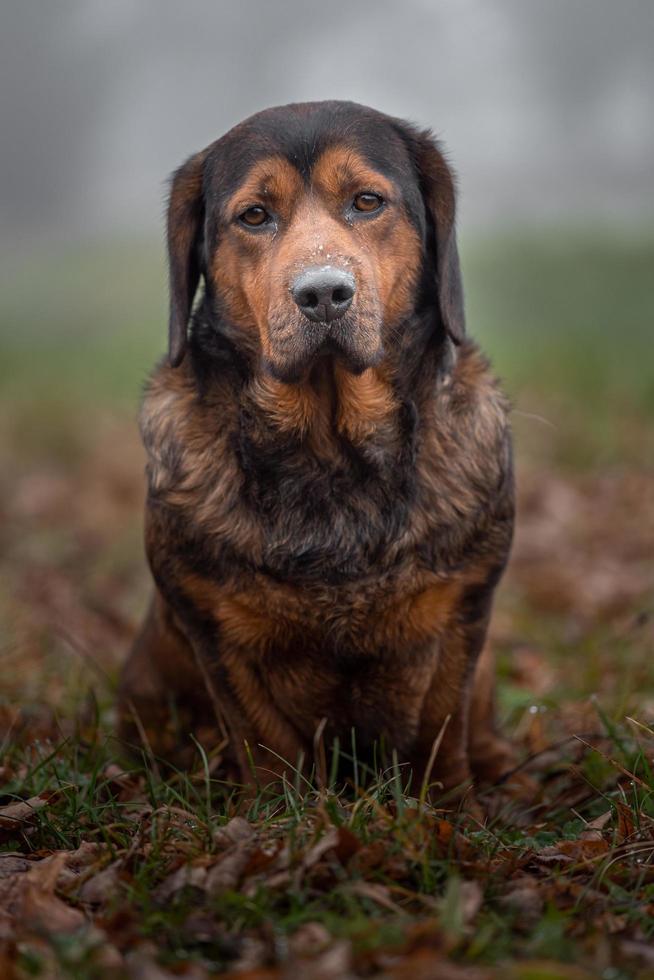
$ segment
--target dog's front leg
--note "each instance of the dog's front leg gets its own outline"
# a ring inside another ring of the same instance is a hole
[[[222,638],[219,628],[207,632],[194,630],[192,642],[197,664],[202,676],[219,724],[225,732],[229,743],[229,753],[237,764],[242,784],[249,791],[263,789],[273,792],[280,791],[284,781],[294,783],[298,771],[302,773],[308,760],[308,748],[291,722],[275,702],[252,658],[246,650],[232,646]]]
[[[426,783],[430,788],[429,795],[433,800],[447,793],[449,799],[462,797],[470,787],[472,779],[468,746],[473,682],[476,665],[484,643],[489,619],[491,602],[490,598],[477,605],[476,615],[471,618],[469,607],[457,610],[438,642],[436,665],[423,705],[418,732],[412,756],[412,764],[415,793],[421,792]]]

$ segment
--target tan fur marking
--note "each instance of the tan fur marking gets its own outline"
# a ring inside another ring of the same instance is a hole
[[[226,211],[234,219],[247,208],[256,205],[273,207],[277,211],[281,211],[283,218],[288,219],[295,202],[302,192],[303,184],[300,173],[289,161],[280,156],[269,156],[258,161],[249,171],[242,182],[226,204]]]
[[[251,391],[253,398],[266,413],[272,424],[283,431],[292,431],[300,435],[305,435],[310,427],[316,411],[316,395],[306,383],[287,384],[277,380],[268,375],[258,375],[251,384]]]
[[[348,371],[341,365],[336,362],[334,370],[337,392],[337,427],[354,441],[359,441],[371,435],[381,423],[387,420],[397,410],[397,403],[389,383],[380,369],[370,368],[357,376]]]
[[[414,594],[388,605],[385,609],[376,611],[376,615],[371,618],[370,627],[375,637],[375,641],[400,649],[404,647],[418,646],[444,633],[450,623],[451,617],[462,592],[462,583],[457,579],[431,584],[418,593]]]
[[[222,236],[212,260],[212,278],[233,321],[247,330],[256,326],[262,351],[267,357],[270,353],[268,322],[271,293],[275,279],[273,264],[274,258],[267,235],[254,233],[231,223]],[[290,220],[303,189],[302,179],[298,171],[282,157],[271,156],[256,163],[227,204],[226,210],[233,222],[248,206],[259,205],[274,211],[286,226]]]
[[[364,158],[353,150],[344,146],[333,146],[324,151],[314,167],[312,175],[314,183],[318,191],[340,203],[346,195],[364,191],[378,192],[386,199],[393,199],[395,189],[385,176],[371,168]]]
[[[302,624],[294,591],[281,586],[264,597],[258,594],[255,587],[251,592],[230,593],[225,589],[198,575],[187,573],[181,582],[184,593],[193,601],[195,607],[218,624],[226,640],[242,651],[247,651],[254,660],[275,645],[285,646],[294,624]]]

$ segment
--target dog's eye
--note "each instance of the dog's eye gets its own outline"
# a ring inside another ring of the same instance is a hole
[[[359,194],[355,197],[353,202],[355,210],[369,213],[378,210],[384,202],[381,196],[374,193],[365,192]]]
[[[241,222],[251,227],[260,226],[270,219],[268,212],[263,207],[257,206],[252,206],[243,212],[239,217]]]

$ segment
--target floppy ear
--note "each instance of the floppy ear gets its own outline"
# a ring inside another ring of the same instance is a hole
[[[204,150],[189,159],[173,174],[167,214],[167,239],[169,263],[170,313],[169,326],[169,362],[174,368],[182,362],[186,351],[188,323],[200,276],[200,251],[204,214],[203,181],[204,164],[208,151]]]
[[[421,184],[421,191],[429,217],[433,226],[436,256],[436,278],[437,296],[442,322],[448,334],[456,344],[461,344],[465,337],[465,318],[463,292],[455,229],[456,194],[454,176],[430,130],[420,131],[412,130],[410,134],[410,146]]]

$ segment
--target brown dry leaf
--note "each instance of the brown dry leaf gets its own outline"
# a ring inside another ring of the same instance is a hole
[[[172,806],[161,806],[149,813],[150,820],[160,828],[162,832],[168,827],[173,828],[181,835],[185,835],[190,839],[194,839],[199,823],[198,816],[192,812],[180,807]],[[143,809],[143,813],[148,813],[148,807]]]
[[[307,870],[315,865],[330,851],[335,851],[339,843],[339,833],[337,828],[331,827],[325,833],[314,845],[307,850],[303,858],[301,866],[302,870]]]
[[[106,850],[106,846],[91,842],[82,842],[79,848],[73,851],[64,851],[65,862],[57,880],[57,888],[69,894],[80,884],[80,879],[83,880],[93,874],[93,865],[100,863]]]
[[[346,940],[335,940],[323,951],[311,959],[303,959],[291,963],[289,968],[284,974],[286,978],[300,977],[304,980],[349,980],[355,976],[351,973],[352,959],[352,951],[350,942]],[[261,974],[263,980],[265,974]],[[254,980],[254,973],[251,980]]]
[[[388,887],[382,884],[360,881],[354,881],[344,886],[342,890],[347,892],[370,900],[396,914],[403,914],[403,910],[390,898],[390,891]]]
[[[36,796],[24,801],[20,801],[0,807],[0,834],[7,837],[7,832],[13,834],[31,822],[37,812],[48,804],[51,797]]]
[[[163,903],[167,902],[178,892],[184,888],[189,887],[204,889],[207,883],[207,877],[208,873],[206,865],[183,864],[168,876],[153,890],[152,894],[155,900]]]
[[[640,960],[645,963],[649,967],[654,970],[654,945],[648,942],[637,940],[623,940],[620,945],[622,950],[626,955]]]
[[[286,870],[290,862],[290,850],[280,839],[272,842],[267,842],[265,846],[258,846],[252,853],[244,873],[247,878],[259,876],[264,872]]]
[[[346,827],[339,827],[337,833],[337,843],[335,849],[335,854],[341,864],[346,865],[357,852],[361,849],[362,845],[358,837]]]
[[[319,922],[307,922],[300,926],[291,937],[289,943],[292,954],[299,957],[311,957],[323,951],[332,941],[331,935],[325,926]]]
[[[232,964],[232,970],[236,973],[254,971],[260,969],[274,955],[270,943],[263,939],[250,935],[240,935],[238,942],[238,957]]]
[[[79,889],[77,895],[80,900],[87,904],[102,907],[106,906],[117,893],[123,861],[119,859],[85,880]]]
[[[402,880],[406,875],[408,862],[406,855],[398,852],[389,854],[389,845],[387,841],[381,840],[376,840],[362,847],[352,859],[352,866],[363,875],[366,876],[381,867],[387,877],[396,880]]]
[[[464,928],[471,925],[478,913],[483,903],[484,892],[477,881],[461,881],[460,890],[462,915]]]
[[[67,868],[78,872],[88,867],[98,860],[107,850],[106,845],[100,844],[95,842],[83,841],[77,849],[66,852],[66,864]]]
[[[103,774],[108,784],[117,795],[120,802],[127,802],[136,798],[142,791],[141,780],[136,777],[131,773],[124,770],[115,763],[111,763],[104,768]]]
[[[222,857],[207,873],[204,886],[209,895],[215,895],[224,891],[237,888],[254,851],[257,847],[255,838],[251,837],[237,843],[228,851]]]
[[[445,959],[443,955],[432,949],[424,948],[415,951],[405,956],[382,973],[376,975],[379,980],[490,980],[496,976],[495,972],[490,969],[486,970],[475,967],[461,966]]]
[[[12,919],[14,928],[17,933],[31,932],[55,934],[65,934],[76,931],[86,923],[84,915],[78,910],[66,904],[54,893],[59,876],[65,868],[67,856],[65,852],[59,852],[49,857],[32,863],[28,870],[18,872],[2,881],[0,900],[4,909]]]
[[[465,859],[472,855],[472,851],[469,842],[465,835],[459,832],[450,821],[439,817],[434,824],[434,838],[440,854],[444,856],[449,853],[455,852],[460,859]]]
[[[125,959],[126,969],[125,976],[131,980],[177,980],[182,977],[186,980],[206,980],[209,976],[208,972],[198,964],[186,964],[181,967],[176,967],[173,972],[156,963],[156,947],[144,944],[140,948],[128,954]]]
[[[445,845],[449,845],[455,833],[455,828],[450,822],[444,819],[437,819],[435,826],[435,836],[439,843]]]
[[[252,839],[255,833],[254,828],[242,817],[236,816],[229,821],[225,826],[220,828],[214,833],[213,838],[216,844],[228,847],[235,844]]]
[[[10,852],[8,853],[0,854],[0,880],[10,877],[18,873],[28,871],[33,862],[27,859],[23,855]]]
[[[604,928],[611,934],[616,934],[624,931],[628,923],[628,919],[626,915],[620,915],[608,912],[600,918],[602,919],[595,924],[600,925]]]
[[[494,971],[460,965],[450,962],[447,958],[447,952],[450,946],[449,940],[443,933],[436,919],[428,918],[408,925],[405,941],[401,948],[385,948],[377,959],[378,965],[382,967],[382,972],[374,974],[380,980],[488,980],[495,975]]]
[[[220,974],[221,980],[285,980],[289,976],[287,972],[282,972],[281,968],[273,967],[257,967],[252,969],[230,971],[230,972]]]
[[[499,903],[513,915],[515,924],[519,929],[527,931],[534,927],[541,917],[546,895],[539,881],[532,876],[525,875],[512,881],[506,893],[499,898]]]
[[[620,801],[615,802],[618,813],[617,839],[621,843],[632,838],[636,834],[636,829],[633,820],[633,816],[630,808]]]
[[[361,874],[366,875],[380,867],[384,862],[388,855],[388,848],[386,843],[382,840],[375,840],[368,844],[364,844],[354,858],[353,865]]]
[[[604,839],[601,831],[597,829],[591,828],[586,828],[579,834],[579,839],[585,841],[601,841]]]
[[[587,839],[583,836],[576,840],[560,840],[555,844],[544,848],[534,854],[535,859],[539,862],[547,865],[561,863],[591,862],[606,854],[610,848],[608,844],[602,837]]]
[[[608,810],[587,824],[587,830],[604,830],[611,821],[613,810]]]

